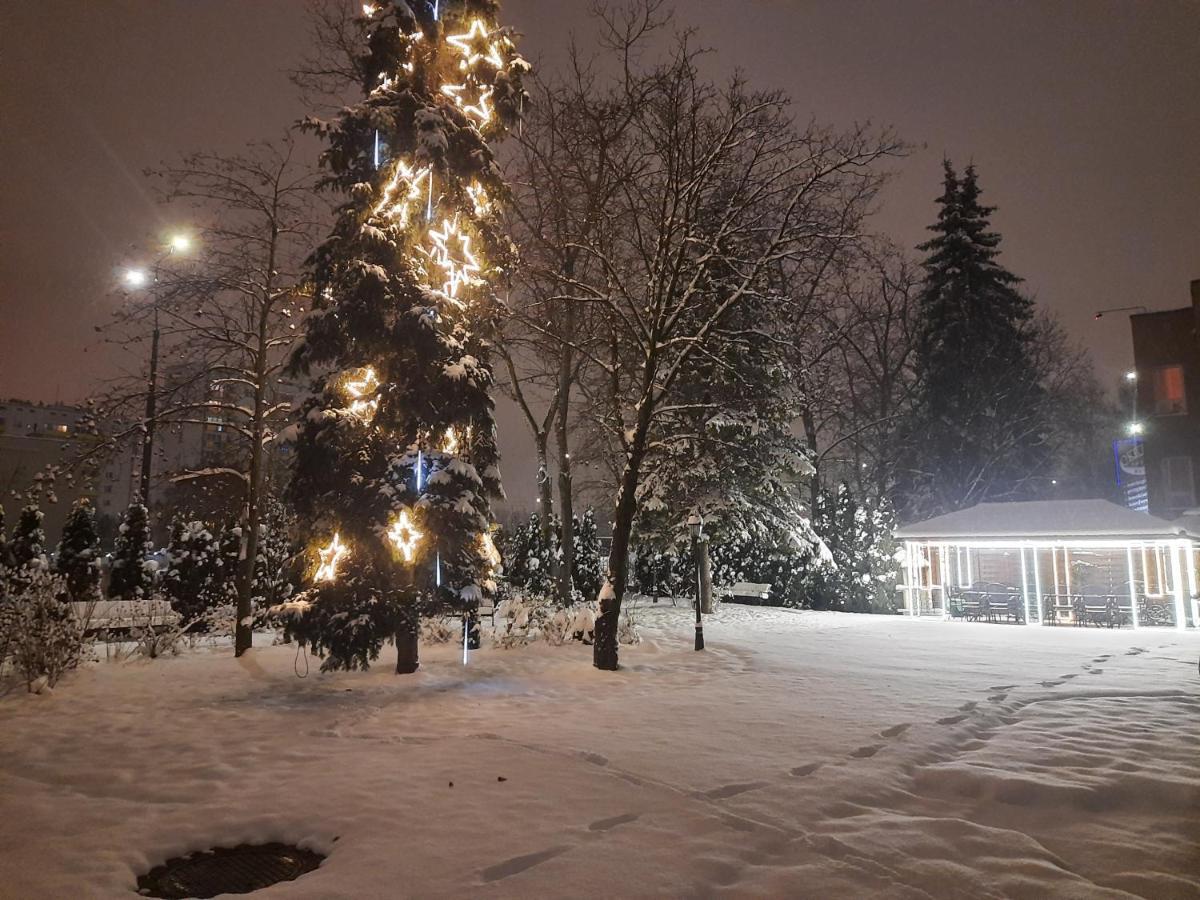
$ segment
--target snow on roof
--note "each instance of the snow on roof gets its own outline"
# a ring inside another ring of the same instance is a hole
[[[903,539],[952,538],[1007,538],[1016,539],[1042,537],[1067,538],[1077,537],[1104,538],[1125,537],[1148,538],[1172,538],[1182,536],[1200,536],[1200,519],[1171,522],[1100,499],[979,503],[972,507],[901,527],[896,532],[897,537]]]

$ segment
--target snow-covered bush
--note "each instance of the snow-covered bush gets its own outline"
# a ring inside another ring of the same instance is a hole
[[[55,563],[55,570],[63,578],[71,601],[79,603],[93,602],[98,599],[100,584],[100,563],[99,540],[95,512],[87,499],[81,499],[74,506],[64,526]]]
[[[582,518],[576,518],[573,530],[573,568],[572,572],[574,587],[579,596],[585,601],[594,601],[598,596],[603,580],[603,569],[600,551],[597,526],[593,510],[589,507]]]
[[[71,609],[64,600],[67,595],[67,585],[63,579],[44,570],[32,571],[0,603],[0,663],[8,660],[19,677],[31,691],[40,691],[41,686],[54,687],[63,673],[76,666],[83,656],[86,647],[82,624],[73,617]]]
[[[561,558],[557,523],[552,516],[547,534],[543,532],[541,520],[538,514],[534,514],[524,523],[502,537],[502,553],[505,576],[509,584],[526,594],[548,597],[553,596],[556,590],[555,571]]]
[[[541,640],[556,646],[575,640],[591,643],[597,610],[594,603],[578,603],[562,608],[552,598],[512,592],[498,604],[496,612],[497,622],[494,634],[495,645],[502,648],[522,646]]]

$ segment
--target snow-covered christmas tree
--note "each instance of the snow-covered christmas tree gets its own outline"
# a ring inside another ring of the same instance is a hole
[[[311,560],[309,589],[292,604],[292,632],[324,657],[323,669],[366,668],[389,639],[397,645],[397,672],[416,671],[419,617],[424,609],[459,609],[471,616],[488,588],[497,557],[489,532],[492,501],[501,495],[492,400],[489,338],[500,307],[492,290],[514,255],[496,214],[507,193],[489,144],[516,121],[524,96],[520,79],[529,66],[516,54],[510,32],[496,23],[498,4],[492,0],[385,0],[362,6],[362,53],[356,60],[365,96],[329,123],[311,123],[326,140],[327,185],[345,194],[332,235],[313,255],[314,302],[292,369],[315,375],[314,396],[303,408],[290,494]]]
[[[23,508],[14,529],[9,547],[15,578],[20,579],[25,577],[21,574],[47,568],[45,552],[46,536],[42,525],[44,514],[36,505],[30,504]]]

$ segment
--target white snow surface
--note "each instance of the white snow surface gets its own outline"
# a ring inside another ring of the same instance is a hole
[[[607,674],[590,667],[590,648],[577,644],[474,651],[464,668],[456,643],[423,648],[417,675],[394,676],[390,649],[370,673],[322,675],[287,646],[261,647],[236,662],[226,648],[193,649],[174,659],[92,664],[40,696],[12,690],[0,703],[0,895],[6,897],[130,897],[138,874],[180,853],[249,841],[290,840],[328,854],[318,871],[254,894],[265,898],[757,896],[762,897],[1194,897],[1200,895],[1200,639],[1177,632],[1004,626],[726,606],[705,621],[706,651],[693,652],[691,611],[681,606],[635,610],[645,640],[621,649],[622,671]]]

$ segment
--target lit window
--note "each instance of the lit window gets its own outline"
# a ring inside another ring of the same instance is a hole
[[[1186,393],[1183,368],[1179,364],[1155,368],[1153,375],[1153,404],[1155,415],[1183,415],[1187,413]]]
[[[1165,457],[1162,462],[1165,506],[1174,509],[1186,509],[1195,505],[1195,492],[1192,459],[1186,456]]]

